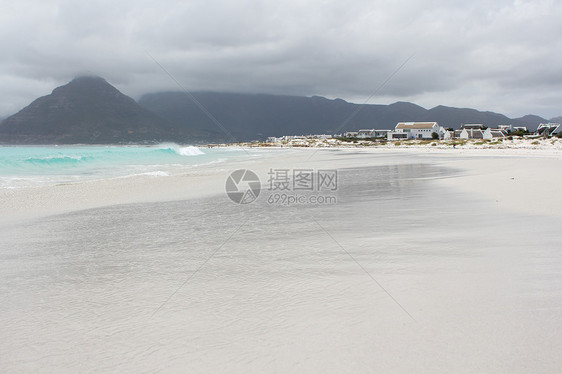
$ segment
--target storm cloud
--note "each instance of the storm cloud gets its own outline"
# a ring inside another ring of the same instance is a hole
[[[429,108],[440,104],[500,112],[512,117],[533,113],[549,118],[562,114],[562,38],[562,3],[558,1],[471,1],[355,0],[350,2],[322,0],[294,1],[207,0],[203,1],[120,1],[94,0],[89,2],[24,0],[14,1],[0,0],[0,118],[14,113],[34,99],[79,75],[99,75],[135,99],[148,92],[179,89],[178,85],[160,68],[159,63],[186,89],[327,96],[362,103],[390,103],[396,101],[411,101]]]

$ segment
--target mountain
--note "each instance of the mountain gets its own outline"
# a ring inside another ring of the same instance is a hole
[[[525,116],[518,118],[513,119],[512,118],[511,123],[518,126],[525,126],[529,129],[535,130],[541,122],[542,123],[548,123],[549,121],[539,116],[535,115],[525,115]]]
[[[192,132],[185,130],[141,107],[131,98],[123,94],[103,79],[99,77],[79,77],[67,84],[53,90],[51,94],[37,99],[24,109],[1,122],[0,127],[0,142],[14,144],[101,144],[139,142],[174,141],[184,141],[197,136],[203,136],[204,132]]]
[[[534,129],[539,123],[547,121],[539,116],[527,116],[515,119],[511,119],[501,114],[490,112],[483,112],[473,109],[438,106],[428,110],[420,106],[406,102],[399,102],[388,105],[365,105],[350,103],[340,99],[332,100],[317,96],[309,97],[260,94],[249,94],[206,92],[195,92],[191,95],[214,117],[219,124],[214,123],[186,93],[174,92],[164,92],[144,95],[139,101],[140,105],[180,127],[193,130],[212,129],[219,131],[222,126],[232,137],[223,132],[228,140],[242,140],[262,139],[268,136],[293,135],[319,133],[337,133],[368,128],[385,129],[393,129],[398,121],[437,121],[441,126],[458,128],[465,123],[481,123],[487,126],[495,126],[499,124],[523,125]]]
[[[438,106],[428,110],[426,117],[427,121],[431,118],[436,118],[435,121],[442,125],[448,125],[445,127],[460,127],[461,124],[465,124],[474,123],[483,124],[488,126],[502,124],[508,124],[512,122],[509,118],[501,114],[490,112],[483,112],[467,108],[458,108],[442,106]]]
[[[562,123],[562,116],[558,116],[558,117],[551,118],[549,121],[549,122],[554,123]]]
[[[219,130],[222,125],[232,136],[227,136],[227,140],[249,140],[274,135],[299,133],[330,132],[335,131],[338,127],[353,110],[353,105],[341,100],[330,100],[320,97],[281,96],[276,95],[198,92],[193,94],[197,101],[215,118],[219,125],[209,118],[187,94],[174,92],[167,92],[145,95],[139,101],[140,105],[177,125],[194,130],[209,129]]]
[[[100,77],[79,77],[67,84],[57,88],[49,95],[39,98],[17,113],[0,122],[0,144],[79,144],[148,143],[166,141],[195,144],[206,142],[241,141],[261,139],[271,136],[335,133],[371,128],[380,129],[393,129],[398,121],[437,121],[441,126],[457,128],[463,123],[481,123],[488,126],[495,126],[499,124],[514,124],[534,129],[540,123],[549,122],[543,118],[531,115],[513,119],[497,113],[479,111],[474,109],[439,106],[428,110],[413,103],[399,102],[388,105],[370,105],[349,103],[341,99],[329,99],[317,96],[310,97],[277,95],[204,92],[187,93],[175,92],[154,93],[145,95],[137,102],[120,92]]]

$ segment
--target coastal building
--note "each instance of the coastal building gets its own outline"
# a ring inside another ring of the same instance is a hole
[[[330,139],[334,136],[327,134],[316,134],[314,135],[307,135],[306,138],[313,139]]]
[[[462,125],[461,126],[461,130],[464,129],[477,129],[484,130],[484,129],[486,126],[482,124],[464,124]]]
[[[359,138],[372,138],[375,130],[373,129],[364,129],[358,131],[356,137]]]
[[[559,123],[551,123],[543,124],[541,123],[537,128],[535,132],[535,135],[545,136],[549,136],[557,132],[560,125]]]
[[[388,134],[393,130],[381,129],[375,129],[374,133],[374,137],[377,138],[387,138]]]
[[[442,138],[444,129],[439,126],[437,122],[399,122],[396,126],[394,131],[388,132],[387,137],[388,140],[413,139],[433,139],[433,133],[437,133],[439,136],[439,138]]]
[[[326,134],[313,134],[315,135],[297,136],[292,136],[272,137],[268,137],[266,141],[269,143],[290,142],[295,141],[300,141],[308,139],[313,139],[326,140],[331,139],[334,137],[332,135]]]
[[[463,139],[484,139],[484,131],[480,128],[463,128],[460,132],[458,138]]]
[[[522,126],[504,125],[498,125],[496,129],[503,130],[508,134],[512,132],[516,132],[520,131],[523,132],[527,132],[528,130],[526,126]]]
[[[300,140],[305,140],[306,138],[305,136],[299,135],[296,135],[292,136],[284,136],[280,139],[285,141]]]
[[[494,129],[490,128],[483,129],[484,125],[468,125],[468,127],[456,130],[452,133],[452,138],[465,139],[483,139],[502,138],[507,136],[507,131],[501,128]]]
[[[387,138],[387,134],[393,130],[381,129],[363,129],[356,132],[350,131],[346,132],[342,135],[339,135],[349,138],[356,138],[360,139],[373,138]]]
[[[386,138],[388,133],[392,131],[391,130],[381,129],[364,129],[358,131],[356,137],[359,138]]]
[[[445,140],[449,140],[453,139],[454,135],[454,131],[450,131],[443,128],[442,129],[442,139]]]
[[[501,129],[493,129],[489,128],[484,131],[483,136],[482,138],[485,139],[490,140],[494,138],[504,138],[507,136],[507,132],[505,130]]]

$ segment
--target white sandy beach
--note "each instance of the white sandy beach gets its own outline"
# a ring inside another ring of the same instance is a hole
[[[425,149],[294,149],[264,157],[196,168],[166,177],[144,176],[0,191],[1,289],[5,301],[0,307],[0,367],[7,372],[86,372],[371,373],[475,373],[554,373],[562,366],[559,350],[562,327],[562,240],[559,233],[562,154],[554,150]],[[270,206],[263,200],[240,206],[227,199],[224,190],[228,173],[241,168],[253,169],[265,185],[269,169],[338,169],[337,205]]]

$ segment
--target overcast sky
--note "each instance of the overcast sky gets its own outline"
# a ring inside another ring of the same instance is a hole
[[[442,104],[501,112],[513,118],[531,113],[549,118],[562,114],[562,1],[464,0],[460,1],[368,0],[335,1],[325,0],[203,0],[199,1],[159,0],[67,0],[0,0],[0,118],[16,112],[36,98],[50,93],[52,89],[84,74],[102,76],[123,92],[137,99],[144,93],[180,89],[153,60],[151,55],[189,91],[210,90],[323,96],[351,101],[388,104],[397,101],[410,101],[429,108]]]

